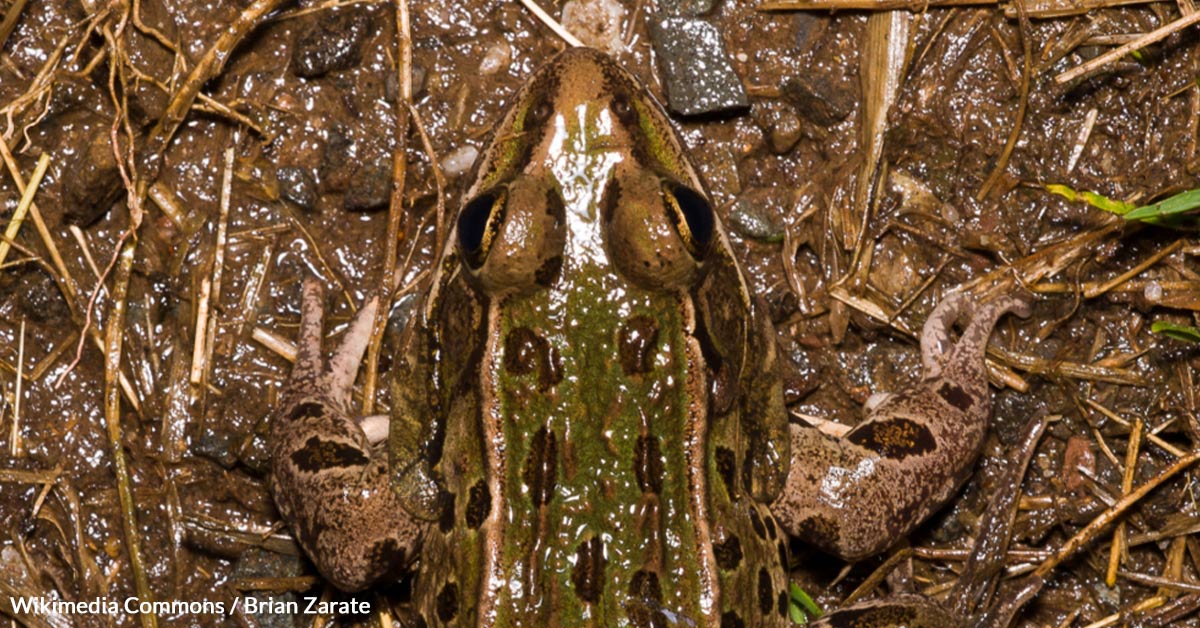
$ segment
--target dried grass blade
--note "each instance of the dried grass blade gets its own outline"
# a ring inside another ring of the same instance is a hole
[[[131,480],[125,454],[121,423],[121,395],[117,381],[119,375],[127,297],[134,255],[139,240],[135,237],[126,238],[120,250],[112,295],[112,303],[105,337],[105,420],[121,508],[123,528],[137,595],[142,602],[152,602],[155,596],[149,586],[142,557],[137,516],[139,509],[134,500]],[[143,628],[156,628],[157,616],[153,611],[139,614]]]
[[[0,241],[0,265],[2,265],[11,247],[10,242],[15,239],[37,192],[50,160],[49,153],[43,153],[36,164],[35,169],[15,211],[8,224],[4,234],[4,238]]]

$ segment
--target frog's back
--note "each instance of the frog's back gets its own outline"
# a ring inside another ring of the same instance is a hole
[[[746,356],[748,300],[736,290],[719,294],[734,303],[711,309],[705,303],[706,281],[741,281],[699,181],[659,107],[630,75],[598,52],[570,50],[539,71],[518,97],[484,154],[424,311],[423,360],[438,372],[429,393],[439,418],[434,458],[447,491],[441,517],[425,538],[415,597],[429,625],[498,626],[772,626],[786,623],[784,540],[769,513],[741,488],[744,435],[737,415],[741,404],[709,394],[716,378],[730,396]]]

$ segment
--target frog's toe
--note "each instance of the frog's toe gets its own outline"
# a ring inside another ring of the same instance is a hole
[[[372,327],[379,304],[379,297],[373,297],[356,313],[347,330],[340,346],[331,360],[325,376],[330,391],[335,395],[348,401],[351,387],[357,375],[362,358],[371,336]]]

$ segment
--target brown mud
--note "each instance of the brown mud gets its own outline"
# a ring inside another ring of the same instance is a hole
[[[22,183],[0,167],[0,225],[7,229],[41,158],[46,171],[0,272],[0,531],[0,596],[41,595],[65,600],[124,599],[148,590],[155,599],[224,602],[260,591],[292,591],[343,599],[311,577],[277,518],[254,444],[290,366],[264,339],[294,337],[301,277],[314,273],[336,288],[331,320],[341,323],[381,281],[392,195],[401,199],[398,262],[402,286],[420,282],[429,266],[440,205],[453,212],[465,172],[508,98],[539,63],[566,45],[519,4],[436,0],[411,5],[412,84],[400,78],[395,4],[288,2],[231,41],[220,41],[228,26],[270,2],[142,0],[0,1],[0,131]],[[745,110],[678,122],[736,242],[754,289],[769,303],[789,365],[788,396],[793,412],[853,424],[871,393],[897,389],[920,375],[913,333],[946,289],[969,283],[976,295],[1025,291],[1035,303],[1030,320],[1004,319],[994,335],[995,428],[977,472],[960,497],[910,539],[915,554],[889,582],[894,587],[937,595],[961,572],[966,551],[1026,421],[1041,411],[1055,415],[1025,475],[1007,568],[1015,575],[1038,563],[1115,501],[1197,446],[1197,346],[1150,331],[1157,320],[1195,326],[1200,293],[1195,232],[1123,225],[1101,210],[1047,192],[1048,183],[1142,204],[1198,185],[1200,34],[1187,28],[1085,77],[1059,85],[1054,77],[1180,15],[1170,2],[1095,9],[1085,14],[1023,20],[994,5],[903,12],[909,34],[891,113],[878,113],[869,76],[880,76],[867,12],[765,12],[747,2],[723,1],[702,18],[717,26],[751,103]],[[1016,622],[1021,626],[1195,625],[1200,569],[1200,521],[1192,472],[1186,471],[1146,496],[1083,553],[1062,565]],[[831,609],[883,560],[867,560],[838,579],[841,563],[796,545],[796,581]],[[661,94],[647,19],[653,4],[627,1],[617,19],[619,60]],[[307,625],[312,618],[250,617],[240,610],[231,615],[164,613],[159,626]],[[19,618],[29,625],[146,625],[146,617],[121,613]],[[402,145],[396,139],[397,104],[410,88],[417,114]],[[412,298],[399,298],[377,369],[385,382],[390,344]],[[870,159],[864,128],[874,118],[885,123],[878,159]],[[188,83],[213,46],[223,47],[212,72]],[[393,158],[399,150],[408,164],[402,188],[394,191]],[[1124,542],[1112,585],[1105,582],[1116,538]],[[103,357],[119,347],[122,384]],[[140,566],[131,565],[130,536],[138,538]],[[430,153],[446,179],[441,198]]]

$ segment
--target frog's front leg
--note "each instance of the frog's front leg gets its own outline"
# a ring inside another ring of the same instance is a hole
[[[304,282],[298,355],[280,405],[272,417],[269,444],[272,461],[272,489],[278,509],[318,571],[330,582],[344,591],[360,590],[412,560],[425,526],[409,514],[389,487],[386,452],[370,440],[350,410],[351,390],[367,342],[378,299],[370,300],[355,317],[339,349],[327,365],[322,358],[321,346],[324,299],[320,284],[312,278]]]
[[[963,294],[951,294],[936,307],[923,329],[921,343],[925,371],[922,381],[913,388],[891,395],[869,411],[864,421],[839,439],[805,426],[791,425],[791,465],[783,493],[771,506],[772,512],[789,532],[852,562],[882,551],[901,536],[906,535],[946,501],[963,483],[982,446],[992,405],[983,356],[988,338],[997,318],[1010,309],[1026,317],[1028,304],[1015,298],[1006,298],[978,307]],[[973,317],[956,343],[951,342],[951,326],[961,315],[970,313]]]

